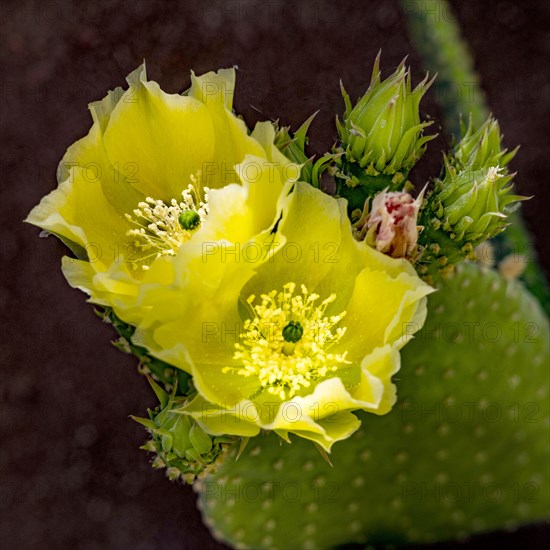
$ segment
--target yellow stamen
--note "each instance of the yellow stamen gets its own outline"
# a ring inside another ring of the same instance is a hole
[[[199,170],[196,176],[191,176],[192,183],[182,193],[182,202],[172,198],[169,205],[160,200],[147,197],[145,201],[139,203],[132,215],[126,214],[126,218],[138,228],[127,231],[127,235],[135,238],[134,245],[138,254],[134,258],[134,267],[140,263],[143,270],[148,269],[148,265],[153,260],[165,255],[174,255],[179,247],[191,237],[196,228],[190,229],[184,228],[180,220],[181,214],[191,210],[197,213],[200,219],[197,228],[204,222],[208,214],[208,188],[201,185],[200,179],[201,175]]]
[[[234,359],[239,361],[243,366],[236,371],[244,377],[257,376],[263,389],[282,399],[291,398],[303,389],[310,387],[312,383],[328,377],[341,366],[349,363],[346,359],[346,353],[340,354],[328,353],[329,348],[338,342],[345,332],[347,328],[337,326],[344,317],[346,312],[332,316],[325,316],[326,309],[337,297],[333,294],[319,303],[320,295],[310,294],[305,286],[301,285],[301,295],[295,295],[296,283],[287,283],[281,292],[274,290],[261,296],[261,303],[254,305],[255,296],[251,296],[248,300],[253,316],[244,323],[244,332],[240,336],[241,341],[235,345]],[[283,330],[291,322],[300,324],[303,329],[303,333],[298,341],[292,343],[284,339]]]

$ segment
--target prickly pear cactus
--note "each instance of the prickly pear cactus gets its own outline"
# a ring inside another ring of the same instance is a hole
[[[508,528],[550,517],[548,488],[549,436],[549,334],[548,323],[534,299],[518,283],[503,280],[496,272],[483,272],[475,264],[463,264],[455,275],[430,300],[430,312],[424,330],[405,348],[398,383],[399,403],[391,413],[382,417],[362,416],[363,426],[352,438],[336,445],[330,457],[333,467],[325,462],[310,443],[298,440],[283,446],[276,436],[256,437],[235,462],[235,450],[218,469],[195,482],[199,506],[215,537],[237,548],[326,548],[352,542],[379,543],[403,543],[461,538],[473,533]]]

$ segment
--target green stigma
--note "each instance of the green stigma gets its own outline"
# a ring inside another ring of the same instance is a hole
[[[190,231],[196,229],[200,225],[201,219],[199,214],[195,210],[189,209],[179,214],[178,219],[179,223],[184,230],[188,230]]]
[[[291,321],[283,328],[282,335],[285,341],[295,344],[302,338],[303,332],[303,328],[300,322],[296,321]]]

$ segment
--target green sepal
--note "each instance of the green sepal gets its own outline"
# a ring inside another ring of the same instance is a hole
[[[42,238],[46,238],[52,235],[59,239],[73,254],[76,259],[85,261],[89,261],[89,257],[85,248],[71,240],[57,233],[45,230],[42,230],[39,235]]]
[[[240,443],[239,448],[236,454],[235,460],[237,461],[245,449],[248,445],[250,438],[248,437],[242,437]]]
[[[276,132],[275,144],[280,151],[290,160],[301,166],[300,180],[305,182],[312,183],[312,177],[313,165],[312,158],[306,155],[305,150],[309,140],[307,134],[311,124],[318,112],[318,111],[308,118],[298,129],[293,135],[288,127],[280,127],[276,121],[274,124]]]
[[[167,392],[162,389],[152,378],[148,376],[147,379],[156,396],[159,401],[161,408],[165,408],[167,406],[170,396]]]
[[[113,345],[125,353],[131,353],[139,359],[139,369],[142,374],[149,375],[158,382],[162,383],[170,391],[176,384],[179,395],[187,395],[194,391],[191,376],[187,373],[151,355],[144,347],[134,344],[132,340],[133,335],[136,329],[131,325],[121,320],[114,312],[112,308],[96,306],[94,310],[97,315],[105,322],[111,323],[119,335],[119,339],[113,342]]]
[[[136,422],[142,425],[151,430],[153,430],[157,428],[156,424],[151,420],[139,417],[133,416],[135,415],[130,415],[130,418]]]
[[[193,424],[189,432],[189,437],[190,441],[194,448],[200,455],[208,453],[212,447],[212,440],[210,436],[197,424]]]

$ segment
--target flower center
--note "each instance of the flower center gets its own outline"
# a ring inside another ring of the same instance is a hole
[[[291,398],[300,391],[327,377],[341,366],[349,363],[346,359],[346,353],[340,354],[329,353],[329,349],[341,339],[347,328],[338,326],[346,313],[326,317],[325,312],[329,304],[336,299],[335,293],[319,303],[320,296],[309,292],[305,286],[301,285],[301,294],[295,294],[296,287],[295,283],[286,283],[281,293],[275,290],[260,296],[260,303],[254,304],[256,297],[251,295],[247,301],[250,307],[252,315],[244,324],[244,330],[235,346],[234,359],[240,361],[242,365],[237,374],[247,377],[254,376],[258,377],[262,391],[266,391],[282,399]]]
[[[191,176],[192,183],[182,193],[182,202],[172,199],[168,205],[163,201],[148,197],[133,210],[133,215],[126,214],[126,218],[137,227],[128,231],[127,235],[134,238],[135,251],[133,267],[137,268],[138,263],[143,270],[147,270],[152,261],[162,256],[173,255],[182,244],[190,239],[195,230],[204,222],[208,214],[208,188],[201,185],[200,178],[200,172],[195,176]]]

